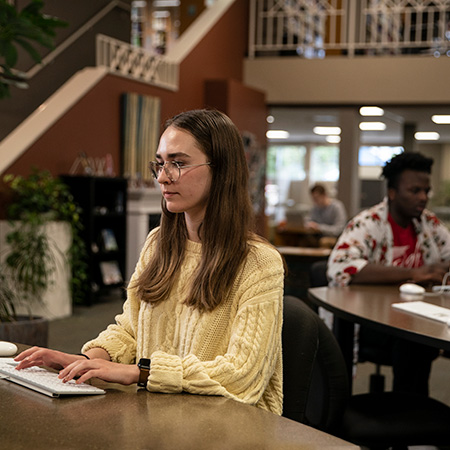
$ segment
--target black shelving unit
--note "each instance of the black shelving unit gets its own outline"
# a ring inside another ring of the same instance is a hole
[[[78,176],[65,175],[60,178],[68,185],[75,200],[83,210],[81,219],[84,227],[82,236],[86,243],[88,256],[90,294],[86,300],[86,304],[90,304],[99,296],[112,289],[120,288],[124,286],[126,263],[126,228],[127,222],[126,218],[127,206],[127,182],[125,178],[112,177]]]

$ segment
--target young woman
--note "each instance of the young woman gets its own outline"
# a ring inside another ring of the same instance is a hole
[[[165,130],[161,137],[154,162],[150,163],[150,169],[160,185],[163,197],[161,226],[149,234],[128,289],[128,296],[122,314],[116,317],[116,323],[111,325],[96,338],[83,346],[83,355],[71,355],[47,349],[32,348],[18,355],[19,369],[41,364],[62,369],[59,376],[65,381],[78,377],[78,383],[94,377],[124,384],[137,383],[152,392],[178,393],[184,391],[195,394],[220,395],[257,406],[278,414],[282,413],[282,365],[281,342],[283,281],[284,273],[282,259],[275,249],[252,232],[252,209],[247,189],[248,171],[241,137],[236,127],[226,115],[214,110],[195,110],[180,114],[167,122]]]

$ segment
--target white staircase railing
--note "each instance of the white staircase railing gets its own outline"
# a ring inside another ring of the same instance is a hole
[[[309,58],[322,58],[329,54],[338,54],[352,57],[357,55],[370,56],[376,55],[429,54],[436,56],[446,55],[450,57],[450,0],[416,0],[412,1],[398,0],[251,0],[250,13],[249,56],[272,56],[286,54],[297,55]]]
[[[106,67],[110,73],[114,73],[121,76],[127,77],[171,90],[178,91],[178,64],[170,61],[167,57],[154,54],[144,49],[133,46],[125,42],[99,34],[96,38],[96,65]]]

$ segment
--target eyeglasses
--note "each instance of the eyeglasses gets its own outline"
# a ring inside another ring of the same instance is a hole
[[[172,183],[178,181],[181,176],[181,169],[196,167],[206,165],[210,165],[210,162],[202,163],[203,164],[186,165],[173,161],[167,161],[163,164],[156,161],[151,161],[149,164],[149,168],[154,178],[157,179],[161,173],[164,168],[165,173]]]

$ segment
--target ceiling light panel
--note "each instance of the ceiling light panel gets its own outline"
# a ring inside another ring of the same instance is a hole
[[[341,137],[337,135],[332,135],[330,136],[326,136],[326,138],[325,138],[328,143],[340,143],[341,139]]]
[[[450,115],[433,115],[432,118],[431,118],[434,123],[439,124],[450,124]]]
[[[365,131],[384,131],[386,128],[386,124],[383,122],[361,122],[359,125],[360,130]]]
[[[340,127],[331,127],[321,126],[317,126],[312,129],[315,134],[327,136],[330,135],[340,135],[341,131]]]
[[[269,130],[268,132],[267,130],[266,137],[269,139],[288,139],[290,135],[288,134],[290,133],[284,130]]]
[[[415,139],[417,140],[421,140],[432,141],[439,140],[440,136],[439,133],[435,132],[416,132],[414,135]]]
[[[359,111],[361,116],[382,116],[384,115],[384,111],[382,108],[374,106],[363,106],[365,107],[361,107]]]

